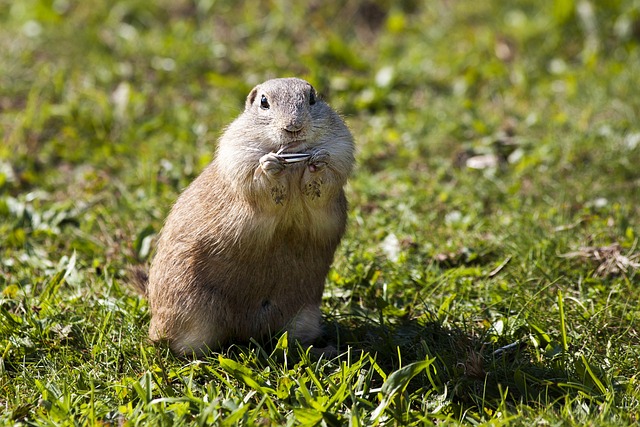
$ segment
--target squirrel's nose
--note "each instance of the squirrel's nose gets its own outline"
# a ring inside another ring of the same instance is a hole
[[[303,125],[302,121],[296,122],[290,122],[285,125],[284,128],[287,132],[298,132],[303,129]]]
[[[283,120],[282,126],[284,130],[288,132],[293,133],[299,132],[303,130],[307,124],[308,118],[304,113],[305,112],[296,111]]]

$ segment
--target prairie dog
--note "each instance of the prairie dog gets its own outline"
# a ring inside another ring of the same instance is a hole
[[[246,99],[244,112],[230,124],[220,139],[214,159],[177,199],[161,231],[147,283],[143,283],[151,308],[150,338],[154,341],[166,341],[174,353],[199,355],[231,343],[263,338],[287,329],[291,338],[308,345],[321,335],[321,318],[320,305],[326,276],[346,226],[347,203],[343,189],[354,163],[354,145],[352,136],[340,116],[318,97],[314,88],[306,81],[295,78],[272,79],[253,88]]]

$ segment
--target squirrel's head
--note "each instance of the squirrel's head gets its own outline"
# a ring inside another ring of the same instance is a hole
[[[280,78],[267,81],[253,88],[246,99],[245,108],[245,114],[249,113],[263,131],[267,133],[266,139],[274,142],[274,149],[292,150],[299,148],[312,139],[314,132],[323,126],[323,120],[328,117],[330,109],[318,96],[313,86],[305,80],[294,78]]]

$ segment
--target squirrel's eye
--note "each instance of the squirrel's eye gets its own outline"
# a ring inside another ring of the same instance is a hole
[[[260,105],[261,108],[266,110],[270,108],[270,105],[265,95],[262,95]]]
[[[309,104],[312,105],[314,105],[316,102],[316,95],[314,90],[312,89],[310,92]]]

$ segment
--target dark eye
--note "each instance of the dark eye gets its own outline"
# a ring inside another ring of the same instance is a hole
[[[265,95],[262,95],[260,103],[260,106],[261,108],[266,110],[270,108],[270,105]]]
[[[314,90],[312,89],[310,92],[309,104],[312,105],[314,105],[316,102],[316,95]]]

